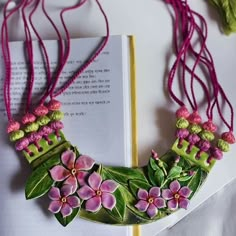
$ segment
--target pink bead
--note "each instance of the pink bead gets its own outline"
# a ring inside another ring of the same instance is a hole
[[[24,115],[21,122],[24,124],[33,123],[36,119],[36,118],[33,114],[29,113],[28,113]]]
[[[57,130],[65,128],[64,127],[63,123],[60,121],[55,121],[50,123],[50,128],[54,130]]]
[[[40,141],[42,139],[42,135],[38,134],[40,133],[34,132],[32,133],[27,136],[27,137],[30,143],[32,143]]]
[[[195,144],[200,141],[200,137],[196,134],[191,134],[189,135],[187,140],[190,142],[188,143]]]
[[[47,114],[48,114],[48,108],[46,107],[47,106],[42,105],[38,106],[34,111],[34,114],[37,116],[43,116]]]
[[[216,133],[217,127],[211,120],[206,121],[208,122],[204,122],[202,126],[204,130],[206,130],[214,133],[215,131]]]
[[[47,136],[53,132],[52,128],[49,127],[49,126],[45,126],[41,128],[39,132],[40,135],[43,136]]]
[[[28,147],[29,143],[29,140],[27,138],[23,138],[20,140],[15,144],[16,150],[21,151]]]
[[[61,103],[59,101],[52,99],[47,105],[48,109],[52,111],[60,110],[61,106]]]
[[[213,155],[214,159],[219,160],[221,160],[223,157],[223,152],[219,149],[217,147],[213,147],[211,151],[212,155]]]
[[[210,142],[209,141],[201,140],[200,140],[197,145],[198,146],[200,150],[205,152],[209,150],[210,146]]]
[[[226,132],[221,135],[221,137],[222,139],[230,144],[234,144],[235,142],[235,138],[232,132],[230,131],[228,132]]]
[[[186,129],[177,129],[176,134],[177,137],[181,139],[182,139],[186,138],[189,134],[189,131]]]
[[[20,129],[20,123],[16,121],[10,121],[8,124],[7,129],[7,133],[12,133],[10,132],[16,131]]]
[[[194,124],[198,124],[202,122],[201,116],[199,115],[198,111],[194,111],[193,113],[189,115],[188,120],[190,123]]]
[[[189,116],[189,112],[185,106],[183,106],[177,110],[176,113],[176,117],[179,118],[188,118]]]

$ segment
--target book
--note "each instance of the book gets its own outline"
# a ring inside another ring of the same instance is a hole
[[[58,99],[62,102],[62,108],[65,115],[63,122],[65,127],[63,131],[67,139],[79,148],[80,152],[90,156],[99,163],[116,166],[137,166],[137,145],[136,138],[135,105],[134,44],[134,38],[127,36],[111,36],[104,50],[99,56]],[[0,232],[1,236],[12,235],[46,235],[50,232],[57,232],[57,236],[75,234],[86,235],[90,230],[94,236],[122,235],[127,236],[138,235],[138,229],[131,226],[116,226],[94,223],[78,218],[65,229],[47,211],[48,203],[46,198],[35,200],[25,201],[24,185],[31,171],[29,166],[22,156],[17,155],[13,148],[9,144],[7,135],[0,135],[1,156],[5,158],[1,160],[2,171],[0,172],[1,204],[1,223]],[[12,83],[11,90],[12,110],[15,115],[21,113],[23,105],[22,96],[25,96],[27,73],[24,55],[24,42],[10,42],[12,65]],[[73,73],[87,58],[100,42],[101,38],[84,38],[82,39],[72,39],[70,56],[66,66],[60,78],[59,85],[67,80]],[[46,81],[43,61],[37,41],[33,42],[35,74],[34,99],[38,97],[45,85]],[[48,52],[52,68],[56,67],[58,45],[56,40],[49,40],[44,42]],[[5,124],[0,126],[1,134],[5,133],[7,121],[4,106],[3,89],[0,92],[0,120]],[[1,86],[3,87],[4,73],[1,69]],[[0,67],[3,68],[3,60]]]

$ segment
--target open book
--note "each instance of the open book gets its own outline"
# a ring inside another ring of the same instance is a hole
[[[64,121],[64,133],[67,139],[79,148],[80,152],[94,158],[96,162],[108,165],[127,166],[137,165],[137,154],[135,126],[135,91],[133,38],[126,36],[111,36],[105,49],[96,60],[73,84],[59,99],[63,103]],[[9,145],[8,138],[5,134],[7,119],[4,110],[3,89],[0,89],[0,119],[2,123],[0,127],[0,148],[1,160],[0,183],[1,192],[0,235],[4,236],[11,235],[46,235],[50,234],[63,235],[87,235],[90,231],[95,236],[125,236],[138,235],[133,226],[125,227],[94,223],[78,218],[66,228],[61,227],[51,214],[47,212],[48,202],[44,199],[25,201],[24,184],[31,171],[27,162],[21,157],[15,153],[14,148]],[[26,67],[24,57],[24,42],[14,42],[10,44],[13,72],[11,92],[12,100],[12,109],[14,114],[20,113],[23,105],[21,98],[24,91],[27,77]],[[101,38],[88,38],[71,40],[71,51],[69,60],[60,78],[60,82],[67,80],[70,76],[87,58],[90,53],[95,49]],[[46,81],[45,73],[41,54],[37,42],[34,42],[35,83],[34,88],[34,96],[36,100]],[[45,41],[52,67],[57,64],[57,41]],[[4,76],[3,68],[1,71],[1,88],[3,88]]]

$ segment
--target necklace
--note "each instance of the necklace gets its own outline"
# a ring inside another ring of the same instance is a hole
[[[218,81],[215,73],[213,60],[206,46],[206,39],[207,35],[196,22],[197,17],[206,28],[206,23],[200,15],[190,9],[185,1],[167,1],[173,8],[175,17],[174,26],[174,39],[177,58],[170,72],[168,80],[168,89],[172,98],[181,107],[177,111],[176,133],[177,139],[170,151],[160,158],[154,150],[147,166],[140,168],[110,167],[99,165],[91,158],[80,154],[77,149],[67,141],[61,131],[63,125],[60,120],[62,116],[60,109],[60,103],[53,98],[66,90],[78,75],[75,76],[59,90],[55,91],[60,72],[54,81],[48,76],[48,86],[39,106],[34,109],[34,115],[29,113],[20,120],[24,127],[24,131],[30,130],[26,137],[18,121],[12,121],[10,113],[10,96],[11,72],[6,69],[5,98],[7,111],[10,122],[7,129],[12,141],[17,141],[16,148],[23,153],[34,169],[26,185],[26,195],[28,199],[39,197],[48,193],[52,201],[49,207],[61,224],[66,225],[78,215],[92,220],[117,224],[126,224],[145,223],[155,221],[172,213],[179,208],[187,208],[189,201],[202,183],[214,165],[215,161],[222,158],[222,151],[227,151],[230,144],[235,142],[233,134],[233,109]],[[198,105],[195,94],[194,83],[198,83],[204,92],[207,103],[206,114],[208,121],[203,123],[198,112]],[[181,68],[181,84],[183,88],[183,92],[193,112],[189,113],[185,105],[172,90],[178,68]],[[216,110],[229,131],[222,134],[216,145],[213,141],[216,128],[213,122],[213,110]],[[3,52],[7,69],[7,64],[10,60],[10,55],[7,43],[7,18],[15,11],[11,11],[5,18],[2,29]],[[212,95],[206,84],[197,74],[195,70],[199,63],[207,67],[210,79],[209,83],[213,91]],[[231,123],[227,122],[220,109],[220,97],[231,109]],[[32,46],[26,20],[24,22],[28,41],[27,48],[31,66],[33,61]],[[36,192],[32,191],[39,173],[46,176],[40,190]],[[197,31],[201,47],[198,53],[194,48],[191,39]],[[22,1],[15,10],[19,8],[25,9],[33,1]],[[195,60],[192,67],[187,66],[187,59],[189,52]],[[61,53],[62,64],[61,69],[66,62],[69,54]],[[188,91],[186,74],[190,73],[190,94]],[[31,67],[32,72],[29,81],[29,85],[34,84],[33,67]],[[47,97],[51,98],[50,103],[45,102]],[[29,89],[28,97],[30,102],[31,89]],[[28,102],[27,113],[31,104]],[[82,6],[84,0],[77,7]],[[181,41],[177,40],[180,35]]]

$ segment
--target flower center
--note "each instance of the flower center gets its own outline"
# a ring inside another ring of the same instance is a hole
[[[180,196],[177,192],[174,196],[175,199],[179,199],[180,197]]]
[[[148,203],[152,204],[154,201],[155,200],[151,197],[149,198],[148,199]]]
[[[71,174],[74,175],[75,175],[77,171],[74,167],[71,171]]]
[[[64,198],[61,198],[61,202],[66,203],[67,200],[66,197],[62,197]]]
[[[96,195],[101,196],[102,195],[102,191],[101,190],[97,190],[96,193]]]

